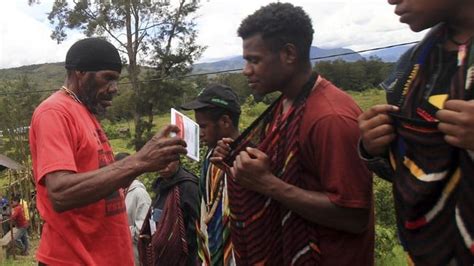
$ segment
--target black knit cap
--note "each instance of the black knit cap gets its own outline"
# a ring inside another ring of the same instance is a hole
[[[116,71],[120,73],[122,68],[122,63],[117,49],[112,44],[105,40],[100,38],[87,38],[78,41],[72,45],[66,55],[65,68],[69,70],[88,71],[92,71],[109,70]]]
[[[190,102],[184,104],[179,107],[184,110],[195,110],[207,107],[217,107],[225,109],[234,113],[240,114],[241,110],[239,102],[238,97],[234,91],[230,87],[220,84],[211,84],[200,92],[196,99]]]

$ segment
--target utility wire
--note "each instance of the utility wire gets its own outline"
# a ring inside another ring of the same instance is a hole
[[[413,42],[408,42],[379,47],[372,48],[361,50],[349,52],[330,55],[311,58],[309,59],[312,61],[330,58],[349,55],[356,54],[364,53],[374,51],[383,50],[398,47],[416,44],[420,41],[411,41]],[[182,76],[174,77],[174,79],[187,78],[199,76],[220,74],[241,71],[244,69],[242,68],[238,68],[234,69],[231,69],[211,72],[199,73],[186,75]],[[4,93],[0,93],[0,96],[3,96],[20,94],[39,93],[56,91],[58,89],[53,89],[51,90],[30,91],[16,92]],[[141,83],[145,83],[155,81],[159,81],[165,79],[163,77],[159,78],[151,79],[140,81]],[[119,85],[131,84],[131,82],[118,82]]]

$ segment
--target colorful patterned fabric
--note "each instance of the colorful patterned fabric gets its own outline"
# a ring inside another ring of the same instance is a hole
[[[227,179],[231,213],[231,231],[237,265],[248,265],[252,264],[263,265],[317,265],[320,260],[320,254],[316,229],[313,223],[309,222],[272,199],[263,195],[243,188],[231,179]],[[298,178],[301,167],[298,159],[299,153],[298,131],[301,119],[305,109],[305,102],[314,85],[317,78],[313,76],[305,85],[300,95],[286,114],[282,115],[283,96],[278,99],[234,142],[233,151],[226,161],[230,163],[239,151],[248,146],[257,147],[268,155],[272,162],[272,172],[279,178],[288,183],[304,189],[306,188]]]
[[[213,150],[210,149],[203,164],[200,183],[201,201],[201,218],[200,225],[195,228],[198,228],[199,255],[204,265],[235,265],[235,260],[233,256],[233,248],[230,236],[230,213],[228,201],[227,187],[227,183],[224,172],[209,162],[209,158]]]
[[[443,133],[438,130],[435,114],[447,99],[472,99],[472,87],[474,48],[472,43],[467,46],[469,53],[463,55],[461,50],[456,54],[444,51],[441,45],[447,37],[447,29],[440,25],[426,37],[418,47],[408,53],[411,57],[409,64],[406,60],[399,63],[399,71],[395,73],[396,79],[385,83],[387,91],[387,99],[389,103],[400,106],[401,113],[392,115],[398,136],[390,148],[390,162],[394,171],[393,188],[399,233],[401,241],[415,265],[446,265],[454,260],[460,265],[474,265],[474,247],[473,243],[474,233],[474,165],[473,158],[468,151],[452,146],[445,142]]]

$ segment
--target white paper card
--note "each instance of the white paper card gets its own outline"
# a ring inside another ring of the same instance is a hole
[[[182,138],[186,142],[187,146],[187,152],[188,150],[187,156],[195,161],[199,161],[199,125],[190,118],[171,107],[171,124],[178,126],[180,130],[178,136]]]
[[[156,223],[153,219],[149,219],[150,231],[150,235],[153,235],[156,231]]]

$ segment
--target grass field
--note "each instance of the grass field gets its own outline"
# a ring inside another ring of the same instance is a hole
[[[11,256],[9,259],[5,259],[4,261],[0,261],[0,265],[3,266],[25,266],[38,265],[38,263],[35,259],[35,258],[34,254],[38,246],[39,240],[38,236],[30,236],[30,249],[29,256],[22,256],[16,255],[14,260]]]

